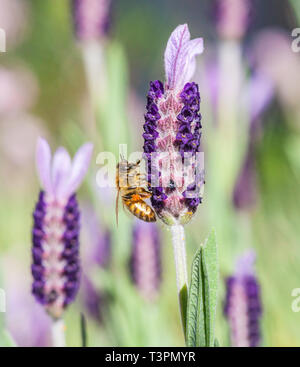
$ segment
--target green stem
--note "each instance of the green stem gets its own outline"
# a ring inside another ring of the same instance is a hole
[[[181,318],[182,325],[184,334],[186,337],[186,316],[187,308],[188,286],[187,267],[186,260],[185,237],[184,229],[182,225],[174,225],[176,226],[171,226],[172,240],[175,262],[176,274],[179,303]]]
[[[65,326],[64,321],[63,319],[59,319],[57,320],[53,320],[51,332],[52,332],[52,346],[55,347],[64,347],[66,346],[65,341]]]

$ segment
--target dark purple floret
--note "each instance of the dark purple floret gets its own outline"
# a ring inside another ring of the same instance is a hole
[[[232,288],[235,281],[235,278],[233,277],[227,277],[226,280],[226,296],[224,304],[224,308],[223,308],[225,316],[228,316],[228,313],[230,305],[230,301],[232,293]]]
[[[200,187],[195,184],[197,183],[193,183],[187,187],[187,190],[183,192],[183,196],[185,199],[186,204],[189,206],[190,210],[194,211],[196,210],[198,205],[202,202],[202,198],[200,196],[199,198],[200,192]],[[193,194],[193,196],[192,198],[188,196],[192,194]],[[199,197],[195,197],[194,196],[198,196]]]
[[[42,242],[44,237],[43,226],[43,222],[46,212],[46,205],[44,201],[44,193],[42,190],[39,195],[39,198],[37,203],[33,214],[34,224],[32,232],[32,238],[33,246],[32,251],[33,259],[33,263],[31,267],[32,273],[34,280],[32,290],[36,298],[40,303],[44,303],[44,295],[40,287],[44,284],[44,280],[43,276],[44,272],[44,268],[42,265],[43,250],[42,249]]]
[[[154,207],[158,208],[162,208],[164,204],[164,200],[168,199],[167,198],[167,196],[164,192],[164,191],[162,187],[152,188],[152,193],[151,202]]]
[[[195,198],[193,199],[186,199],[186,203],[192,212],[195,212],[198,206],[202,201],[202,199],[200,198]]]
[[[155,103],[151,103],[147,108],[147,112],[145,116],[145,120],[149,122],[149,121],[154,122],[160,119],[161,116],[160,115],[158,111],[158,108]]]
[[[144,130],[146,134],[155,135],[153,134],[157,133],[157,131],[155,125],[154,125],[151,123],[147,123],[145,124],[144,125]],[[148,140],[147,138],[144,139]]]
[[[158,136],[159,135],[157,131],[153,129],[154,130],[150,133],[145,133],[143,134],[143,138],[148,141],[155,140]]]
[[[260,298],[260,288],[255,277],[253,276],[247,276],[244,280],[248,304],[248,318],[249,338],[249,342],[251,347],[258,347],[260,340],[260,319],[262,312],[262,308]]]
[[[164,94],[164,89],[163,84],[161,81],[157,80],[153,82],[151,80],[150,84],[150,88],[147,96],[152,100],[159,98]]]
[[[73,250],[68,257],[63,257],[67,263],[65,266],[65,270],[64,274],[67,278],[64,290],[67,296],[64,305],[66,306],[74,300],[78,291],[79,287],[80,275],[79,252],[79,219],[80,215],[76,196],[74,193],[70,198],[65,208],[64,221],[66,226],[66,230],[64,234],[65,244],[65,249],[69,249]]]
[[[189,105],[185,105],[178,116],[177,117],[178,120],[184,123],[191,123],[194,119],[194,112]]]
[[[176,137],[176,140],[180,140],[179,141],[181,140],[177,138],[178,134],[191,134],[191,125],[187,123],[182,123],[184,124],[181,124],[178,130],[178,133]]]
[[[184,105],[180,113],[177,117],[180,123],[178,131],[183,134],[183,138],[178,140],[181,142],[180,149],[182,156],[184,156],[184,152],[191,152],[195,153],[199,151],[200,145],[200,139],[201,135],[199,131],[201,127],[201,114],[199,113],[200,105],[200,95],[198,89],[197,83],[187,83],[184,87],[180,95],[182,102]],[[191,124],[193,122],[193,131],[192,135],[186,135],[192,131]],[[188,136],[188,139],[185,137]]]
[[[191,104],[195,103],[195,102],[199,104],[200,98],[200,96],[198,86],[197,84],[193,82],[194,83],[186,83],[180,95],[181,99],[182,99],[183,103],[187,104]]]
[[[200,142],[201,134],[199,131],[201,127],[201,114],[199,113],[200,105],[200,96],[198,86],[196,83],[192,82],[193,83],[186,83],[180,95],[181,100],[185,104],[177,118],[180,122],[179,128],[178,130],[179,132],[176,137],[176,143],[179,144],[180,152],[183,158],[185,153],[189,152],[193,154],[200,151]],[[202,202],[202,198],[200,196],[195,198],[186,198],[185,201],[186,205],[188,206],[190,211],[195,212],[198,205]],[[200,176],[198,180],[197,176],[196,179],[200,184]],[[193,129],[192,131],[191,124],[193,122]],[[185,191],[183,195],[185,198]]]

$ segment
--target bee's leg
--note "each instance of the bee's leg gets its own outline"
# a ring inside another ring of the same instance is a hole
[[[146,179],[147,175],[144,173],[137,173],[136,176],[137,178],[142,179]]]
[[[142,174],[138,173],[136,176],[136,180],[138,181],[138,186],[146,186],[148,181],[147,180],[147,176],[146,174]]]
[[[143,199],[147,199],[151,197],[152,195],[153,194],[145,190],[143,190],[143,191],[139,193],[140,197]]]
[[[134,194],[135,196],[136,192],[136,189],[133,190],[128,192],[127,194],[123,195],[123,198],[126,202],[126,200],[131,201]]]

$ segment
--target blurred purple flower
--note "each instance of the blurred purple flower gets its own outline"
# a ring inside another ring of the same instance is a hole
[[[247,156],[244,162],[239,176],[236,183],[233,194],[233,201],[235,208],[240,210],[243,209],[249,209],[255,204],[257,195],[256,173],[255,164],[254,154],[251,148],[247,154]]]
[[[256,200],[256,175],[254,151],[255,151],[255,144],[261,128],[262,117],[264,113],[270,105],[274,97],[275,91],[274,83],[268,75],[262,71],[254,68],[251,72],[249,78],[244,81],[241,87],[240,100],[240,104],[244,110],[248,112],[249,120],[249,144],[244,162],[243,163],[236,183],[233,192],[233,203],[237,209],[246,209],[254,204]],[[215,55],[212,55],[207,63],[205,71],[200,77],[202,82],[206,87],[207,96],[211,101],[212,111],[217,119],[220,90],[220,69],[217,61]]]
[[[145,115],[144,134],[144,155],[147,161],[148,173],[148,184],[152,192],[151,202],[158,216],[168,225],[181,224],[187,223],[195,212],[201,200],[201,189],[203,185],[202,172],[196,174],[200,169],[197,164],[197,154],[200,150],[200,142],[201,116],[199,112],[200,106],[200,96],[197,83],[189,82],[195,70],[195,56],[203,52],[203,42],[202,38],[191,40],[187,24],[176,27],[168,41],[164,56],[166,80],[165,85],[159,81],[151,82],[147,98],[147,111]],[[186,171],[184,178],[183,171],[183,157]],[[153,183],[153,176],[157,182]],[[167,158],[167,167],[164,167]]]
[[[271,79],[265,74],[258,71],[254,71],[251,75],[249,80],[245,87],[244,94],[245,101],[246,107],[249,112],[251,126],[252,130],[254,124],[257,128],[257,123],[260,119],[262,115],[267,108],[270,104],[274,96],[274,85]]]
[[[98,290],[87,276],[83,275],[82,288],[82,294],[83,304],[89,315],[95,320],[101,324],[103,317],[103,309],[106,305],[106,296],[103,292]]]
[[[132,279],[143,298],[149,301],[154,300],[158,294],[161,282],[161,246],[160,235],[156,223],[147,223],[140,221],[136,221],[133,228],[132,249],[130,261],[130,268]]]
[[[274,97],[275,91],[275,86],[273,81],[267,73],[253,67],[248,79],[244,80],[241,90],[241,103],[244,109],[249,113],[250,127],[250,131],[255,128],[265,110],[267,109]],[[205,85],[208,92],[208,97],[210,98],[213,109],[217,112],[219,99],[221,78],[220,75],[220,68],[216,59],[216,55],[211,55],[208,61],[205,65],[205,71],[203,75],[200,75],[200,79]]]
[[[233,276],[226,278],[226,298],[224,306],[224,313],[229,323],[231,339],[231,346],[236,347],[255,347],[259,346],[261,340],[260,325],[260,321],[262,312],[262,308],[260,294],[260,287],[256,276],[253,269],[253,265],[255,260],[255,252],[249,251],[239,258],[237,262],[235,274]]]
[[[217,29],[220,37],[227,39],[241,39],[244,35],[248,27],[250,22],[250,18],[253,4],[252,5],[253,0],[216,0],[214,4],[215,12],[215,16],[217,23]]]
[[[206,88],[204,88],[204,92],[202,93],[207,93],[207,99],[209,99],[210,100],[213,111],[211,112],[217,116],[217,110],[219,101],[220,85],[220,72],[218,64],[215,56],[215,54],[213,58],[211,55],[205,63],[205,66],[204,77],[201,77],[203,83]]]
[[[248,150],[233,192],[233,202],[236,209],[249,209],[255,204],[257,195],[257,189],[255,159],[255,145],[261,125],[261,118],[264,112],[270,104],[274,96],[274,89],[273,84],[267,76],[259,73],[254,73],[251,77],[244,91],[244,93],[246,108],[249,112],[250,119],[249,142]]]
[[[32,290],[37,301],[41,303],[53,318],[59,318],[66,306],[74,300],[79,287],[80,268],[79,259],[79,220],[80,214],[75,193],[82,181],[87,171],[91,157],[93,146],[89,143],[82,146],[76,154],[72,163],[68,152],[62,147],[56,150],[51,163],[51,153],[48,143],[43,139],[39,138],[37,145],[37,168],[43,191],[40,192],[39,199],[33,214],[34,224],[32,235],[33,242],[32,255],[33,259],[32,274],[34,279]]]
[[[253,67],[262,74],[267,76],[272,82],[274,86],[274,89],[280,100],[287,109],[291,108],[299,111],[300,77],[299,68],[300,70],[300,60],[297,53],[293,52],[291,45],[292,39],[284,30],[276,29],[266,29],[257,34],[252,44],[252,46],[249,52],[249,58]]]
[[[83,234],[86,244],[83,255],[86,266],[88,268],[92,266],[99,266],[105,268],[109,265],[111,258],[111,233],[109,229],[104,227],[100,222],[92,206],[88,204],[83,206],[84,221],[83,224]]]
[[[81,41],[89,41],[93,40],[100,39],[107,35],[110,23],[111,0],[72,0],[72,6],[74,22],[75,31],[77,38]]]
[[[109,264],[111,257],[111,234],[110,232],[107,228],[103,234],[102,233],[102,238],[99,237],[98,244],[97,248],[95,249],[94,258],[97,263],[100,267],[105,267]]]

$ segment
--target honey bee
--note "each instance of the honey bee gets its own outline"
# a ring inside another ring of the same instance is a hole
[[[118,225],[118,206],[119,194],[122,199],[123,207],[125,207],[135,216],[141,220],[148,222],[152,222],[156,221],[156,216],[154,211],[144,200],[151,197],[152,193],[146,190],[142,185],[146,185],[146,181],[142,177],[139,172],[139,168],[140,160],[135,163],[129,163],[128,161],[121,157],[121,162],[117,163],[116,182],[117,189],[118,191],[116,201],[116,219]]]

